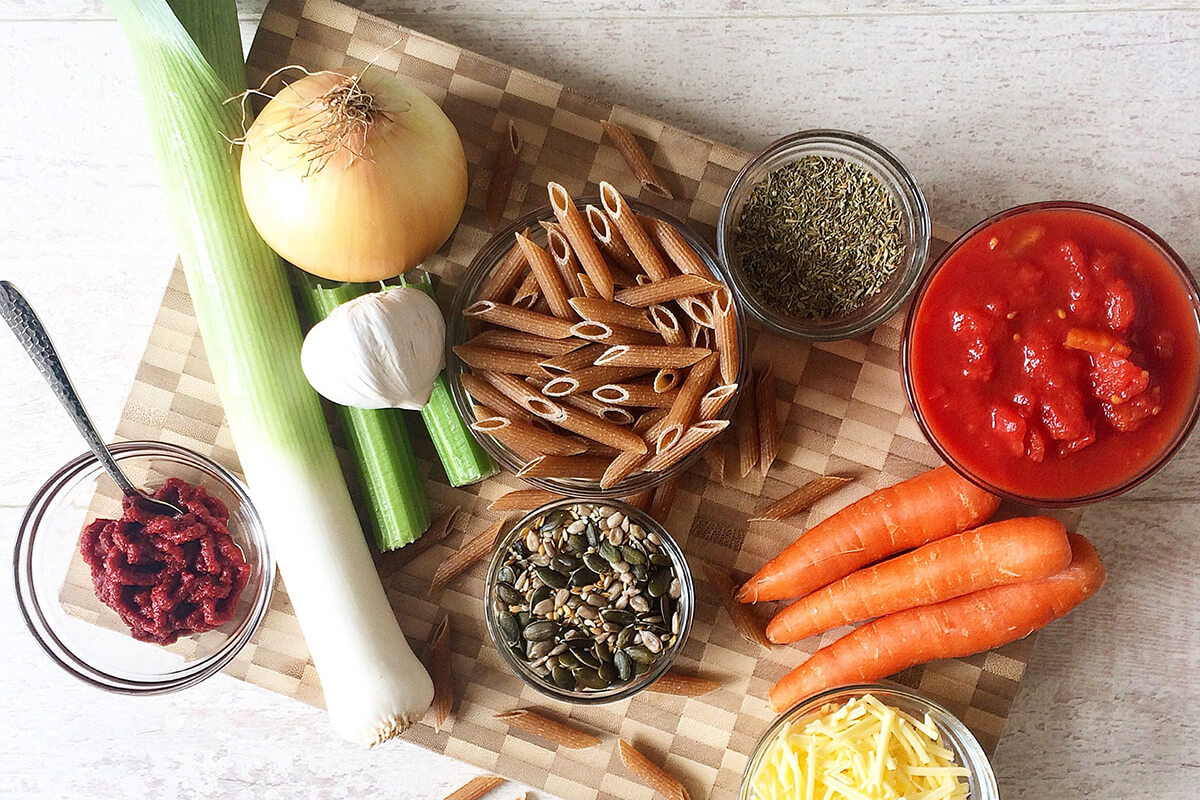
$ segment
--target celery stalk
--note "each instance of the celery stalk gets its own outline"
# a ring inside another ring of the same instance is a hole
[[[240,130],[237,104],[224,104],[230,91],[210,65],[232,62],[229,56],[202,53],[164,0],[106,0],[130,41],[143,91],[151,138],[204,344],[256,509],[263,520],[272,552],[280,566],[292,604],[320,676],[327,707],[336,730],[349,740],[370,744],[394,737],[423,715],[432,701],[432,681],[409,647],[381,585],[332,445],[317,395],[307,383],[300,365],[301,329],[282,262],[259,237],[245,210],[238,180],[238,156],[226,142]],[[228,19],[233,7],[228,1],[189,7],[189,18],[209,31],[234,30]],[[206,49],[241,53],[241,43],[227,34],[204,39]]]
[[[394,409],[361,409],[334,404],[342,430],[352,453],[377,546],[380,551],[394,550],[415,541],[428,527],[431,519],[427,499],[420,480],[416,460],[401,411]],[[342,303],[371,292],[371,285],[347,283],[325,285],[319,280],[305,273],[298,273],[299,293],[304,312],[313,323],[324,319]]]

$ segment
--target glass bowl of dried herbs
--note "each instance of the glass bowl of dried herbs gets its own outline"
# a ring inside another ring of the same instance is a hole
[[[850,338],[869,331],[894,314],[913,291],[928,256],[931,225],[927,204],[912,175],[893,154],[864,136],[837,130],[808,130],[779,139],[747,163],[736,176],[723,202],[718,223],[718,254],[731,276],[731,283],[743,307],[769,329],[794,338],[825,341]]]

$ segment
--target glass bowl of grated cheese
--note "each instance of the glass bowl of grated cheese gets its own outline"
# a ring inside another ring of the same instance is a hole
[[[978,741],[966,726],[948,710],[908,688],[884,683],[843,687],[823,692],[797,705],[777,719],[755,747],[743,778],[740,800],[803,800],[826,797],[852,797],[867,800],[917,797],[944,800],[1000,800],[993,770]]]

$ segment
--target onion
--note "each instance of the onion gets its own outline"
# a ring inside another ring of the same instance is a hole
[[[241,160],[241,185],[246,207],[259,234],[279,255],[304,270],[332,281],[367,282],[391,278],[423,262],[445,242],[460,219],[467,197],[467,169],[462,144],[455,128],[436,103],[410,84],[380,70],[367,70],[359,77],[319,71],[289,84],[273,98],[246,132]]]

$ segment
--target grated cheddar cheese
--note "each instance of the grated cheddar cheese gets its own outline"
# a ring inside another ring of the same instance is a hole
[[[885,705],[869,693],[841,705],[825,705],[816,717],[785,725],[769,746],[751,783],[753,800],[967,800],[969,770],[955,763],[954,754],[942,745],[940,733],[928,713],[922,721],[901,710]]]

